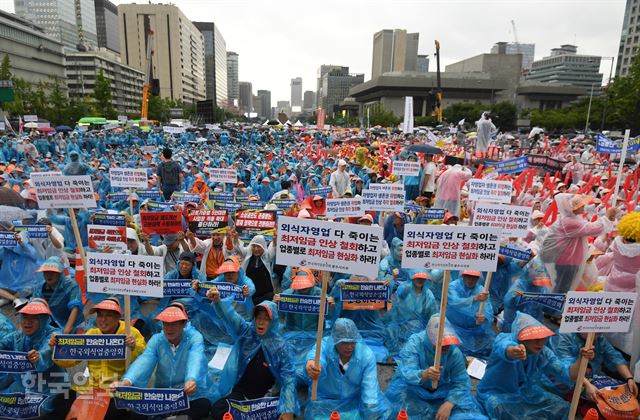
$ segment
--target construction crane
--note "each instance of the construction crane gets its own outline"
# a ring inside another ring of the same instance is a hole
[[[152,59],[154,52],[152,45],[154,40],[154,33],[150,26],[149,16],[145,14],[144,23],[146,39],[146,61],[145,82],[143,86],[143,90],[141,110],[141,120],[148,120],[148,104],[150,95],[158,95],[157,88],[154,88],[154,84],[157,84],[157,80],[153,79],[153,74]]]
[[[511,20],[511,24],[512,26],[515,43],[516,49],[516,54],[521,54],[522,56],[523,61],[522,70],[522,74],[524,77],[527,73],[527,69],[525,69],[524,64],[524,55],[521,50],[521,45],[517,34],[516,25],[514,20]]]
[[[443,92],[441,84],[440,58],[440,44],[438,40],[435,40],[436,55],[437,73],[437,81],[436,96],[437,118],[437,122],[440,123],[443,121],[442,108],[442,104]]]

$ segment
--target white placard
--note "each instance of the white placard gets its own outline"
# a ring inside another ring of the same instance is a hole
[[[56,208],[93,208],[97,207],[91,177],[87,175],[79,176],[65,176],[58,172],[38,172],[31,174],[31,182],[36,191],[37,201],[41,209]]]
[[[487,364],[484,360],[473,358],[472,359],[467,368],[468,375],[476,379],[481,380],[484,376],[486,370]]]
[[[91,224],[87,226],[87,235],[90,248],[101,249],[108,246],[118,253],[124,253],[127,251],[126,234],[126,226],[97,225]]]
[[[38,116],[36,115],[24,115],[23,117],[23,121],[28,122],[37,122],[38,120]]]
[[[144,154],[145,153],[152,154],[158,150],[156,146],[150,146],[146,145],[148,146],[142,146],[142,150]]]
[[[237,173],[236,169],[220,168],[207,168],[206,171],[210,174],[209,178],[212,182],[221,183],[226,183],[237,184]]]
[[[186,130],[186,128],[182,127],[175,127],[167,126],[163,126],[162,128],[165,133],[176,134],[180,134],[185,132]]]
[[[109,174],[110,182],[112,187],[135,188],[145,189],[149,187],[148,182],[146,169],[120,168],[109,168]]]
[[[120,115],[117,117],[118,121],[125,121],[125,123],[128,119],[126,115]]]
[[[153,297],[163,298],[163,258],[159,256],[148,256],[121,254],[99,253],[88,253],[87,258],[87,267],[85,273],[87,284],[87,291],[91,293],[98,293]]]
[[[468,182],[469,198],[470,201],[487,201],[496,202],[504,204],[508,204],[511,202],[512,190],[512,185],[510,181],[504,181],[480,179],[472,179]]]
[[[490,272],[496,272],[499,250],[499,236],[494,229],[465,226],[429,225],[405,224],[404,229],[402,268],[419,268],[453,270],[474,270]]]
[[[366,211],[396,211],[403,212],[404,210],[405,193],[403,185],[399,184],[370,184],[368,189],[363,190],[362,195],[362,208]]]
[[[102,129],[107,130],[116,129],[114,128],[118,128],[121,126],[117,123],[110,123],[102,126]]]
[[[209,367],[218,370],[223,370],[230,355],[233,348],[225,343],[218,343],[217,347],[216,352],[208,364]]]
[[[40,129],[50,128],[50,123],[46,122],[38,122],[37,124],[37,128]]]
[[[615,332],[626,333],[630,329],[637,297],[636,292],[579,292],[569,291],[565,302],[560,327],[560,333],[586,332],[611,333]]]
[[[5,130],[5,124],[4,122],[0,122],[0,130]]]
[[[421,168],[420,162],[408,161],[402,161],[398,160],[392,162],[392,174],[400,176],[418,176]]]
[[[341,223],[279,216],[278,221],[276,255],[277,264],[305,267],[317,270],[362,275],[370,279],[376,279],[378,274],[378,267],[380,262],[383,237],[383,227]]]
[[[484,203],[477,203],[473,215],[473,226],[482,227],[488,227],[501,230],[503,236],[516,237],[526,236],[528,232],[532,208],[524,206],[515,206]]]
[[[365,212],[362,207],[362,198],[354,198],[348,199],[326,199],[326,216],[328,219],[332,219],[350,217],[358,217],[363,216]]]

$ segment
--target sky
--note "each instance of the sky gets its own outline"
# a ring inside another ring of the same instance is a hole
[[[552,48],[565,44],[578,45],[578,53],[617,58],[626,0],[321,0],[172,0],[190,20],[216,22],[226,42],[227,50],[239,53],[239,76],[241,81],[251,82],[254,94],[260,89],[271,90],[273,106],[279,100],[290,100],[290,78],[303,77],[303,91],[316,89],[317,70],[322,63],[349,66],[351,73],[364,73],[367,81],[371,75],[373,33],[383,29],[403,29],[420,34],[419,53],[433,55],[435,38],[440,41],[442,70],[448,64],[489,51],[494,43],[500,41],[514,42],[511,20],[515,21],[518,40],[523,43],[536,43],[535,59],[547,56]],[[612,60],[603,60],[601,68],[606,84]],[[0,9],[13,11],[13,0],[0,0]],[[132,3],[132,0],[111,0],[116,4]],[[435,71],[435,60],[430,60],[430,71]]]

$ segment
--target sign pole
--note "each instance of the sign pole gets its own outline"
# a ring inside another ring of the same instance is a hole
[[[581,357],[579,368],[578,375],[576,379],[575,386],[571,403],[570,411],[569,416],[569,420],[575,420],[576,413],[579,401],[583,386],[583,380],[584,380],[589,360],[582,356]],[[585,348],[592,348],[595,336],[595,332],[589,332],[587,336],[586,341]],[[626,139],[628,140],[628,136],[629,130],[627,130],[627,135]]]
[[[624,167],[624,163],[626,158],[628,146],[630,135],[630,129],[627,129],[625,132],[622,150],[621,153],[620,160],[617,177],[615,185],[614,193],[611,198],[612,202],[612,206],[616,207],[615,206],[618,194]],[[628,201],[629,197],[625,197],[625,200]]]
[[[491,281],[493,272],[488,272],[487,275],[484,286],[483,293],[488,293],[489,291]],[[484,309],[486,301],[482,301],[481,303],[480,301],[480,306],[477,315],[481,315],[484,313]]]
[[[129,295],[125,295],[124,298],[125,314],[124,318],[125,324],[125,333],[127,337],[131,334],[131,300]],[[125,366],[128,370],[131,358],[131,351],[129,347],[126,347],[126,353]]]
[[[130,187],[129,192],[129,207],[131,220],[133,221],[133,205],[132,194],[134,193],[134,189]]]
[[[328,273],[324,270],[321,275],[322,283],[319,314],[317,331],[315,360],[314,362],[316,367],[319,367],[320,361],[322,341],[324,326],[324,318],[326,303],[326,295],[328,279]],[[312,384],[311,400],[315,402],[317,395],[317,389],[318,381],[314,380]]]
[[[445,269],[442,287],[440,310],[440,315],[437,340],[434,359],[434,366],[438,371],[440,368],[442,349],[442,344],[444,333],[444,329],[446,321],[446,310],[448,298],[448,292],[450,277],[450,271]],[[432,384],[433,389],[437,389],[438,381],[433,381]]]
[[[74,208],[69,208],[69,212],[72,224],[72,228],[74,233],[74,235],[77,245],[79,255],[80,253],[81,263],[86,271],[86,256],[78,226],[76,218],[76,214]]]

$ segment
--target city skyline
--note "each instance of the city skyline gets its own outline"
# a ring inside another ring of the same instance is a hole
[[[426,0],[420,3],[412,1],[374,1],[376,8],[371,2],[353,1],[348,3],[333,1],[326,2],[321,9],[315,10],[315,3],[305,3],[313,12],[314,21],[326,21],[339,30],[322,30],[311,24],[307,15],[285,12],[301,10],[299,2],[284,1],[275,3],[246,0],[232,1],[174,0],[174,4],[192,21],[212,21],[219,27],[229,50],[238,52],[240,59],[239,80],[251,82],[254,90],[262,89],[271,91],[272,104],[290,98],[290,79],[298,76],[303,79],[302,91],[315,90],[317,68],[324,63],[350,67],[352,73],[365,73],[365,80],[371,79],[372,42],[374,33],[384,29],[404,29],[421,34],[418,53],[433,56],[433,40],[437,39],[441,42],[442,66],[479,54],[489,52],[494,43],[502,41],[511,42],[515,40],[510,21],[515,19],[519,42],[536,44],[536,59],[542,58],[551,48],[564,43],[577,45],[584,54],[617,57],[626,0],[535,0],[491,0],[479,3],[466,0]],[[0,9],[14,12],[13,0],[0,0]],[[604,61],[600,70],[607,80],[609,61]],[[576,25],[574,17],[579,9],[581,25]],[[116,4],[131,4],[129,0],[111,0]],[[555,26],[544,23],[552,15]],[[478,16],[482,16],[482,27],[478,27]],[[380,13],[386,7],[394,13]],[[335,9],[339,4],[341,13],[336,15]],[[449,18],[435,18],[439,14]]]

